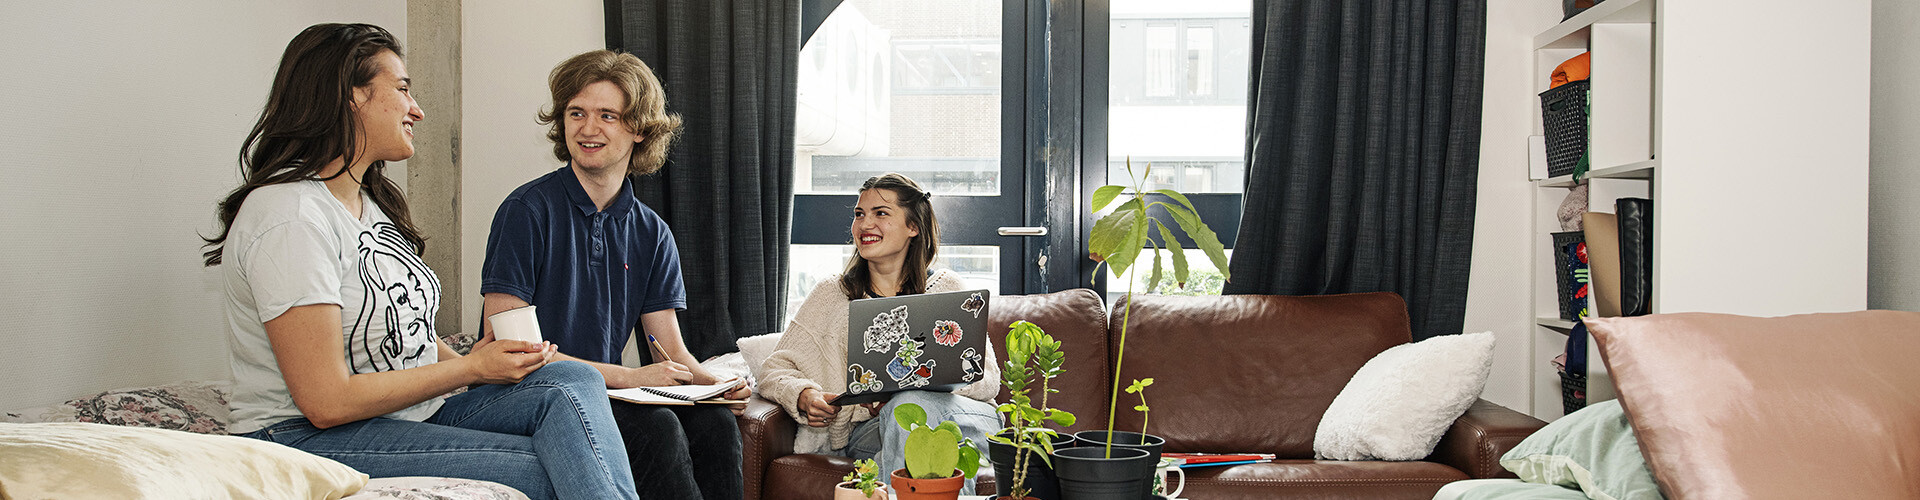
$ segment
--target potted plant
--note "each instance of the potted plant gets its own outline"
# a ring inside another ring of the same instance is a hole
[[[1216,233],[1201,220],[1197,210],[1185,195],[1170,189],[1143,190],[1142,185],[1152,171],[1149,163],[1138,176],[1130,179],[1133,186],[1108,185],[1097,188],[1091,200],[1091,210],[1098,212],[1123,195],[1128,197],[1093,226],[1089,239],[1090,258],[1110,268],[1115,275],[1123,275],[1135,263],[1141,251],[1149,247],[1153,248],[1151,273],[1147,285],[1148,291],[1156,288],[1163,277],[1161,246],[1148,237],[1151,231],[1157,232],[1165,249],[1170,251],[1174,283],[1182,287],[1187,283],[1189,273],[1184,249],[1165,222],[1150,213],[1151,208],[1162,208],[1200,248],[1220,272],[1224,282],[1231,279],[1227,258]],[[1114,425],[1127,336],[1129,331],[1133,281],[1128,279],[1128,299],[1123,310],[1120,339],[1115,355],[1113,383],[1104,442],[1109,453],[1115,440]],[[1178,204],[1146,198],[1147,193],[1162,195]],[[1143,432],[1137,444],[1147,445],[1147,437]],[[1128,159],[1127,166],[1129,177],[1135,175]],[[1099,264],[1096,264],[1094,276],[1099,276]]]
[[[1014,499],[1059,500],[1058,484],[1049,457],[1055,448],[1072,442],[1070,436],[1062,442],[1060,433],[1043,426],[1049,422],[1062,426],[1074,425],[1076,418],[1072,413],[1048,407],[1048,396],[1059,391],[1050,387],[1051,380],[1063,373],[1064,352],[1060,350],[1061,343],[1035,324],[1022,320],[1012,324],[1005,343],[1008,355],[1002,371],[1003,385],[1009,390],[1010,402],[998,406],[998,411],[1006,415],[1007,426],[990,438],[989,455],[1000,481],[996,485],[1001,496]],[[1033,382],[1038,376],[1038,403],[1035,402]]]
[[[1107,185],[1096,190],[1090,205],[1093,212],[1102,210],[1124,195],[1126,199],[1093,226],[1088,241],[1090,257],[1121,276],[1136,263],[1142,250],[1152,247],[1152,267],[1147,290],[1155,289],[1166,274],[1160,249],[1170,250],[1175,285],[1184,287],[1190,277],[1184,248],[1166,223],[1149,210],[1160,208],[1194,241],[1220,271],[1222,281],[1230,280],[1226,256],[1218,237],[1199,217],[1198,212],[1185,195],[1170,189],[1145,190],[1142,185],[1151,172],[1150,164],[1136,176],[1129,159],[1127,166],[1133,186]],[[1114,426],[1134,289],[1130,279],[1122,317],[1120,340],[1116,348],[1107,426],[1104,431],[1083,431],[1075,436],[1104,446],[1056,450],[1053,455],[1064,498],[1141,498],[1147,495],[1163,440],[1143,433],[1115,433]],[[1151,383],[1149,378],[1135,381],[1135,394]],[[1172,202],[1147,198],[1148,194],[1158,195]],[[1159,234],[1160,242],[1153,241],[1148,234]],[[1144,403],[1135,409],[1146,411]],[[1094,276],[1099,276],[1098,264]]]
[[[843,482],[836,485],[834,495],[834,500],[888,500],[886,486],[880,482],[876,463],[871,459],[863,459],[855,462],[855,470],[843,477]]]
[[[891,472],[893,488],[901,500],[927,499],[956,499],[965,479],[974,476],[979,466],[979,453],[970,440],[963,436],[957,424],[947,420],[935,426],[928,426],[925,410],[916,404],[908,403],[894,408],[894,416],[897,424],[909,433],[904,446],[905,467]]]

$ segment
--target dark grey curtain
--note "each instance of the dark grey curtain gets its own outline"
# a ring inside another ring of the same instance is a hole
[[[793,192],[792,175],[800,15],[798,3],[791,0],[605,0],[608,48],[631,52],[653,67],[665,86],[669,110],[683,115],[684,127],[664,170],[635,184],[638,197],[665,217],[675,234],[681,255],[689,307],[679,315],[689,349],[699,358],[735,351],[736,338],[780,330],[784,310]]]
[[[1256,1],[1253,9],[1246,186],[1242,220],[1226,292],[1301,295],[1381,291],[1396,292],[1407,300],[1415,340],[1461,331],[1471,255],[1481,117],[1485,20],[1484,0]]]

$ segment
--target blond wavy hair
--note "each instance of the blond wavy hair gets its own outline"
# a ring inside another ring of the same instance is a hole
[[[548,77],[553,104],[537,115],[538,123],[550,126],[546,136],[554,143],[554,154],[558,160],[570,162],[572,158],[567,147],[565,125],[562,117],[569,102],[588,86],[603,81],[612,83],[624,93],[627,103],[621,114],[622,120],[628,128],[643,137],[630,158],[627,176],[643,176],[656,172],[664,166],[669,148],[682,124],[681,116],[667,112],[663,86],[649,66],[632,54],[602,49],[588,52],[571,57],[554,68]]]

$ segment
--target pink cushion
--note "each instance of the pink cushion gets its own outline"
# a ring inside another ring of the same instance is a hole
[[[1775,498],[1920,498],[1920,312],[1867,311],[1764,318],[1697,313],[1586,320],[1589,329],[1597,340],[1652,473],[1669,499]]]

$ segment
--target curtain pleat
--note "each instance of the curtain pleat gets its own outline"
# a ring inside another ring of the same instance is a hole
[[[1461,331],[1469,273],[1476,192],[1486,8],[1482,0],[1391,0],[1357,1],[1306,0],[1254,2],[1245,202],[1227,293],[1304,295],[1389,291],[1406,298],[1415,339]]]
[[[736,351],[735,339],[780,330],[784,311],[793,192],[792,178],[800,6],[791,0],[606,0],[608,48],[629,51],[653,67],[665,86],[669,111],[681,114],[685,123],[663,170],[636,183],[636,195],[665,218],[676,236],[688,297],[688,308],[679,315],[690,352],[701,358]]]

